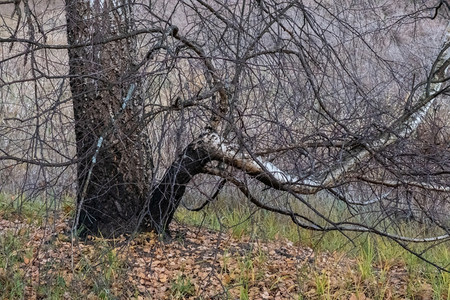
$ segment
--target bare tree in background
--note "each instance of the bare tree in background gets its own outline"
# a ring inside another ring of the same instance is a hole
[[[218,194],[226,182],[241,192],[258,207],[289,216],[300,227],[320,231],[369,232],[392,238],[407,249],[410,242],[440,243],[449,241],[449,199],[450,147],[448,114],[450,47],[449,4],[445,1],[386,3],[371,1],[358,4],[342,1],[137,1],[67,0],[55,9],[60,13],[64,9],[67,23],[43,3],[2,1],[1,6],[10,8],[1,29],[1,100],[4,108],[0,130],[2,135],[1,162],[2,173],[18,168],[29,179],[28,169],[42,176],[45,188],[61,185],[73,165],[77,166],[77,213],[75,225],[90,233],[110,236],[131,232],[136,229],[165,232],[193,177],[202,174],[222,183],[199,208],[205,207]],[[396,224],[400,219],[427,223],[434,233],[414,232],[409,236]],[[332,217],[323,206],[323,197],[349,213]],[[10,116],[17,104],[27,109]],[[67,44],[57,37],[67,31]],[[75,137],[67,130],[75,127]]]

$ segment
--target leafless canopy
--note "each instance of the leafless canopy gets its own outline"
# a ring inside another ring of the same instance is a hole
[[[6,192],[47,195],[55,199],[66,194],[77,195],[79,209],[96,201],[91,195],[109,180],[101,181],[100,160],[115,164],[122,177],[113,186],[129,185],[119,193],[139,194],[142,199],[134,201],[133,215],[140,215],[133,225],[143,222],[148,214],[152,217],[151,229],[168,225],[185,191],[193,192],[192,176],[202,191],[212,189],[216,181],[228,191],[233,187],[258,207],[289,216],[299,227],[320,231],[370,232],[392,239],[411,251],[411,244],[425,242],[435,244],[450,241],[450,150],[449,111],[450,42],[449,5],[447,1],[327,1],[256,0],[248,1],[160,0],[154,1],[100,0],[32,1],[0,1],[0,169],[1,189]],[[206,197],[186,206],[203,208],[216,197]],[[127,205],[117,197],[111,204],[120,216]],[[154,197],[164,198],[171,203],[166,207]],[[153,218],[158,213],[169,217]]]

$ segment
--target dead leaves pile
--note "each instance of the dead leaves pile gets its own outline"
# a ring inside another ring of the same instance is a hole
[[[286,240],[265,242],[243,238],[238,240],[225,233],[215,232],[202,228],[188,227],[175,224],[171,228],[175,237],[170,241],[161,242],[154,234],[142,234],[130,241],[123,239],[112,240],[94,239],[87,242],[71,242],[68,219],[45,226],[29,225],[18,221],[0,220],[0,234],[11,231],[18,235],[27,235],[23,258],[20,264],[26,285],[26,299],[40,299],[59,292],[64,299],[196,299],[299,299],[321,299],[325,294],[334,299],[366,300],[378,293],[377,288],[383,288],[383,299],[402,299],[406,292],[407,274],[403,265],[390,265],[383,287],[377,282],[365,282],[357,272],[357,262],[341,253],[323,253],[317,256],[312,249],[296,245]],[[50,286],[61,289],[51,292],[43,286]],[[432,299],[425,296],[421,299]]]

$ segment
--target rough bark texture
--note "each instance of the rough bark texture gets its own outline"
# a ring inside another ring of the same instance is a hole
[[[147,138],[140,124],[139,112],[140,108],[138,99],[134,98],[130,100],[125,110],[119,114],[130,85],[137,83],[133,73],[133,40],[129,38],[107,43],[102,43],[104,39],[125,33],[129,30],[127,6],[125,2],[118,8],[114,8],[110,2],[102,0],[102,4],[79,0],[66,0],[68,40],[69,45],[90,44],[89,46],[69,48],[70,80],[73,104],[78,162],[78,187],[79,225],[88,233],[110,236],[130,231],[136,228],[139,213],[143,206],[147,194],[151,159],[145,148]],[[100,137],[104,137],[101,147],[97,147]],[[95,160],[92,159],[97,148],[99,150]]]
[[[166,172],[162,179],[152,193],[147,212],[141,227],[145,230],[155,230],[160,233],[168,232],[168,227],[179,204],[184,194],[187,185],[194,176],[202,172],[204,167],[210,160],[209,154],[203,146],[204,141],[202,137],[187,146],[177,159]]]

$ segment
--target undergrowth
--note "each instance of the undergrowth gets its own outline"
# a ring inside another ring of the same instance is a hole
[[[298,245],[311,247],[315,252],[340,253],[356,261],[357,270],[349,285],[343,284],[342,290],[352,290],[357,300],[360,295],[369,295],[374,299],[395,298],[395,291],[388,287],[395,280],[389,277],[388,272],[400,268],[405,267],[408,273],[408,281],[395,283],[406,289],[405,295],[412,299],[450,299],[450,274],[438,270],[412,253],[405,250],[399,243],[375,235],[356,233],[348,233],[344,235],[337,231],[323,233],[302,229],[293,223],[290,218],[267,211],[259,209],[252,205],[246,205],[236,204],[236,200],[225,197],[219,198],[216,202],[199,212],[191,211],[184,207],[177,211],[176,216],[179,223],[206,227],[210,229],[225,231],[237,238],[247,237],[251,239],[259,239],[270,241],[281,239],[286,239]],[[331,299],[350,298],[350,294],[331,289],[329,278],[326,273],[317,272],[312,267],[303,276],[303,280],[313,280],[316,286],[316,294],[323,299]],[[447,268],[450,263],[450,248],[447,242],[432,247],[428,244],[407,245],[412,247],[416,253],[423,254],[427,259]],[[407,222],[397,224],[404,233],[422,232],[428,230]],[[332,214],[344,214],[337,208]]]
[[[450,299],[450,274],[438,270],[402,248],[399,244],[373,235],[361,234],[350,234],[345,236],[337,232],[319,233],[301,229],[293,224],[288,218],[249,206],[220,203],[212,207],[208,207],[199,212],[193,212],[181,207],[176,214],[176,221],[182,224],[205,227],[214,230],[227,232],[239,240],[263,240],[268,242],[276,240],[288,240],[301,247],[309,246],[317,253],[331,253],[336,257],[348,257],[354,261],[356,267],[351,270],[342,270],[342,282],[333,282],[331,275],[336,265],[326,269],[316,268],[314,260],[298,269],[299,299],[362,299],[367,296],[373,299],[398,299],[396,288],[405,290],[400,294],[411,299]],[[30,248],[27,243],[31,238],[29,227],[24,226],[0,233],[0,299],[26,299],[27,285],[36,284],[37,298],[48,299],[76,298],[79,294],[87,295],[94,299],[122,299],[117,286],[127,282],[127,260],[118,255],[117,248],[110,240],[96,239],[89,242],[93,246],[84,250],[82,258],[74,262],[70,262],[70,253],[56,261],[48,261],[39,266],[40,278],[45,281],[45,285],[30,282],[30,276],[25,276],[30,271],[22,266],[32,266],[30,260],[36,251],[53,251],[59,246],[58,242],[70,240],[70,234],[62,234],[46,239],[39,249]],[[30,225],[51,225],[53,218],[72,218],[74,206],[70,198],[56,206],[51,202],[40,199],[30,200],[0,193],[0,219],[14,221],[19,219]],[[241,299],[250,299],[250,292],[262,278],[261,268],[270,258],[265,252],[242,255],[238,260],[238,270],[231,271],[229,265],[229,256],[225,253],[221,262],[223,275],[228,279],[223,283],[225,289],[239,286]],[[169,283],[167,295],[174,299],[181,299],[194,296],[196,289],[188,273],[179,275]],[[444,265],[450,261],[450,250],[448,244],[442,244],[430,249],[426,245],[418,245],[417,251],[427,252],[427,257]],[[406,270],[408,281],[398,283],[390,274],[398,270]],[[131,299],[143,299],[136,286],[129,286],[127,297]],[[283,275],[273,279],[273,287],[283,280]]]

